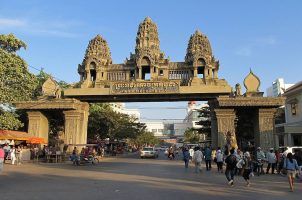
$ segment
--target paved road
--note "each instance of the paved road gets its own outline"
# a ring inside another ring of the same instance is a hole
[[[4,173],[0,177],[0,200],[37,200],[69,199],[73,200],[94,199],[120,200],[120,199],[143,200],[162,200],[169,199],[178,200],[188,199],[192,200],[197,199],[217,199],[221,200],[230,199],[269,199],[280,200],[288,199],[292,200],[297,199],[301,199],[302,183],[297,183],[295,193],[290,192],[285,178],[277,175],[266,175],[253,178],[251,187],[246,187],[241,177],[237,177],[236,182],[234,187],[229,187],[223,174],[219,174],[215,171],[209,172],[203,171],[203,174],[194,174],[193,166],[187,171],[184,170],[183,165],[181,161],[173,161],[162,159],[140,159],[134,155],[130,157],[114,158],[107,158],[100,164],[96,166],[73,166],[69,163],[61,164],[26,164],[18,166],[5,165]]]

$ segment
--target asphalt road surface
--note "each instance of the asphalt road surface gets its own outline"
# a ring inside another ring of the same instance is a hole
[[[253,177],[251,186],[247,188],[242,177],[236,177],[234,187],[230,187],[227,183],[224,174],[218,174],[215,167],[210,171],[204,171],[200,174],[195,174],[192,163],[188,171],[184,170],[183,163],[179,160],[167,160],[162,156],[158,159],[140,159],[137,154],[128,156],[113,158],[105,158],[100,164],[93,166],[72,166],[71,163],[56,164],[36,163],[28,163],[18,166],[14,166],[7,164],[4,167],[4,171],[0,177],[0,200],[59,200],[63,199],[78,200],[93,200],[97,199],[116,200],[124,199],[137,200],[177,200],[190,199],[188,200],[200,199],[204,200],[211,199],[217,199],[221,200],[230,199],[242,199],[246,200],[253,199],[287,200],[301,199],[302,189],[302,183],[295,183],[295,192],[289,192],[289,188],[286,177],[278,175],[263,175],[259,177]]]

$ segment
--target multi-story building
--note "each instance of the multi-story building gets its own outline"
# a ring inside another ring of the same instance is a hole
[[[188,111],[186,116],[184,120],[182,121],[186,124],[187,128],[192,128],[196,129],[201,128],[201,125],[198,125],[197,122],[199,122],[202,118],[198,115],[200,115],[200,110],[204,107],[209,107],[208,104],[197,104],[197,106],[195,101],[191,101],[189,102],[188,103]]]
[[[182,122],[172,121],[151,121],[153,122],[147,121],[142,122],[145,123],[147,127],[147,130],[153,133],[154,133],[155,136],[160,137],[171,137],[171,136],[179,138],[183,137],[185,132],[188,128],[192,128],[197,129],[202,127],[196,123],[200,121],[202,117],[199,117],[199,110],[204,107],[208,107],[208,105],[206,104],[198,104],[197,105],[195,101],[191,101],[188,103],[187,114],[185,118]]]
[[[285,84],[284,80],[283,78],[280,78],[276,79],[273,83],[272,81],[272,86],[268,88],[267,89],[267,96],[270,97],[275,97],[282,96],[284,94],[285,90],[286,90],[290,87],[294,85],[295,84]]]
[[[278,134],[279,144],[279,145],[292,146],[302,146],[302,81],[301,81],[289,88],[285,91],[284,96],[286,97],[285,114],[286,123],[276,125],[276,133]]]
[[[153,136],[160,137],[164,136],[164,123],[160,121],[155,121],[153,122],[147,121],[141,123],[144,123],[146,125],[147,129],[147,131],[151,132],[155,135]]]
[[[125,103],[110,103],[111,108],[116,112],[125,114],[129,115],[129,116],[134,118],[138,120],[136,121],[140,121],[140,113],[138,109],[128,109],[125,107]]]

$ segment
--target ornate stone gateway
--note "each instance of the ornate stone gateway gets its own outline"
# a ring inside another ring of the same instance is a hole
[[[237,147],[237,137],[242,138],[240,134],[236,132],[237,128],[238,116],[244,114],[244,108],[252,108],[254,114],[246,113],[254,123],[253,136],[257,145],[268,148],[274,145],[273,139],[274,109],[285,103],[283,98],[264,98],[259,91],[260,80],[251,72],[246,78],[244,82],[247,92],[241,96],[241,86],[237,83],[235,94],[225,80],[218,78],[219,62],[213,55],[210,43],[207,37],[198,30],[189,38],[185,60],[181,62],[171,62],[160,49],[160,45],[157,26],[148,16],[139,26],[136,38],[135,51],[121,64],[113,64],[109,47],[105,39],[98,35],[89,42],[83,61],[78,67],[81,81],[72,88],[64,90],[61,98],[61,90],[53,80],[47,80],[43,88],[44,98],[31,102],[16,102],[16,108],[28,110],[29,124],[28,132],[34,135],[48,139],[48,121],[43,113],[53,109],[63,111],[65,118],[65,129],[64,140],[65,144],[85,144],[87,138],[88,102],[132,102],[209,100],[212,112],[212,144],[214,147],[226,145]]]
[[[130,54],[130,58],[127,58],[123,64],[112,64],[111,54],[107,42],[99,34],[89,42],[83,62],[79,65],[78,69],[81,79],[80,88],[75,88],[64,90],[64,97],[75,98],[85,101],[107,102],[152,101],[168,101],[172,100],[176,101],[185,100],[201,100],[214,98],[219,95],[225,95],[231,93],[231,88],[224,79],[218,79],[219,62],[213,56],[209,40],[198,30],[190,37],[184,62],[171,62],[160,49],[160,44],[156,25],[148,16],[139,26],[137,34],[135,52]]]

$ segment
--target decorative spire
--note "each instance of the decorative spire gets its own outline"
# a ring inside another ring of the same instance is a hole
[[[260,79],[253,73],[251,67],[250,69],[250,73],[245,77],[244,81],[244,85],[246,89],[246,93],[255,93],[259,92],[259,88],[261,83]]]
[[[91,40],[90,41],[86,50],[84,61],[88,59],[93,59],[98,61],[103,65],[107,65],[112,63],[111,55],[109,47],[106,40],[104,39],[98,34],[96,37]]]
[[[149,57],[153,57],[149,59],[157,59],[160,55],[160,43],[158,35],[157,25],[152,21],[150,17],[146,17],[142,23],[140,23],[137,34],[136,41],[135,53],[137,56],[144,55],[148,54]]]
[[[186,62],[194,62],[194,60],[201,58],[205,60],[209,60],[212,59],[212,51],[210,43],[207,37],[203,34],[201,32],[199,29],[197,29],[194,34],[190,37],[187,49],[187,53],[185,59]]]

